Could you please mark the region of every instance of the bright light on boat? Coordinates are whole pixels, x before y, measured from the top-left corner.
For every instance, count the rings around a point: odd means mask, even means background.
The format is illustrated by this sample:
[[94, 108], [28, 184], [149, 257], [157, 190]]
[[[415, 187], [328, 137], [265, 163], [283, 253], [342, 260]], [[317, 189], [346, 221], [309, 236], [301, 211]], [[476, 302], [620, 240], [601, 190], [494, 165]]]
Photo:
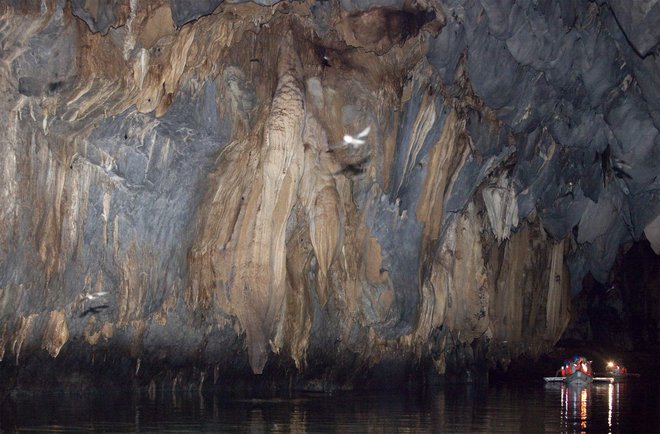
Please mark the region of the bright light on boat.
[[607, 363], [607, 367], [610, 368], [614, 366], [614, 362], [611, 361]]

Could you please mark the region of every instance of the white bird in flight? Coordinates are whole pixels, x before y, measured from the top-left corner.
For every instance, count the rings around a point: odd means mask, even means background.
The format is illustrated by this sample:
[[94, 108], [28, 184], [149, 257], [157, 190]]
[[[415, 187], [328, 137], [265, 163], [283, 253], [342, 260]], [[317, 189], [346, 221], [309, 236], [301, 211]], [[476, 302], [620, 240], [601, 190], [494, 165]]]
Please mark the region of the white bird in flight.
[[88, 294], [85, 295], [85, 298], [91, 301], [104, 296], [108, 294], [108, 292], [102, 291], [100, 292], [99, 292]]
[[367, 142], [363, 139], [370, 133], [370, 126], [368, 126], [355, 137], [347, 134], [343, 136], [344, 144], [345, 146], [350, 144], [355, 149]]

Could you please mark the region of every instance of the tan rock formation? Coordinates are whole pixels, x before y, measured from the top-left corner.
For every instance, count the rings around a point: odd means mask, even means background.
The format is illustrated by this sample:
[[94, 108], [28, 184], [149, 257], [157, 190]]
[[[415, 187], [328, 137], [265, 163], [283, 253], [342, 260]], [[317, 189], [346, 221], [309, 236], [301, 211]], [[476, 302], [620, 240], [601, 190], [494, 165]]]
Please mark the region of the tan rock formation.
[[[45, 349], [52, 357], [88, 357], [90, 347], [141, 362], [135, 372], [155, 372], [147, 367], [193, 364], [221, 379], [220, 371], [266, 373], [292, 362], [300, 375], [316, 385], [321, 377], [349, 383], [355, 373], [391, 359], [415, 365], [431, 359], [440, 374], [453, 368], [447, 354], [477, 343], [487, 348], [490, 363], [524, 354], [536, 356], [556, 343], [570, 318], [570, 283], [565, 257], [578, 251], [575, 242], [607, 252], [627, 235], [611, 240], [608, 233], [627, 224], [641, 225], [656, 249], [658, 217], [627, 221], [621, 176], [584, 196], [564, 146], [547, 131], [565, 131], [535, 111], [537, 94], [528, 89], [512, 103], [514, 91], [482, 78], [498, 64], [474, 68], [489, 51], [470, 52], [496, 43], [469, 14], [434, 1], [405, 2], [403, 7], [344, 10], [337, 2], [280, 2], [270, 7], [225, 2], [212, 12], [194, 10], [182, 18], [168, 1], [138, 2], [88, 3], [74, 9], [57, 2], [41, 2], [43, 7], [0, 5], [0, 93], [0, 206], [0, 362], [12, 355], [16, 365]], [[466, 38], [476, 45], [448, 51]], [[584, 175], [581, 186], [598, 179], [598, 173]], [[344, 139], [366, 130], [359, 142]]]

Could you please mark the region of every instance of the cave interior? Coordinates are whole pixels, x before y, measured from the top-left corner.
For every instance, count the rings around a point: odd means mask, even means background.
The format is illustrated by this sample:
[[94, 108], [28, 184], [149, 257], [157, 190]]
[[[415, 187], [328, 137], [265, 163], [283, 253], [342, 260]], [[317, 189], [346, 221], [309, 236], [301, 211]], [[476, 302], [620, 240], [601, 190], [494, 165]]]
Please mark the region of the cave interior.
[[612, 354], [644, 353], [651, 366], [660, 343], [660, 4], [656, 1], [596, 0], [224, 0], [6, 0], [0, 3], [0, 123], [0, 385], [6, 390], [34, 387], [92, 387], [109, 384], [167, 387], [284, 387], [315, 391], [472, 380], [519, 369], [521, 360], [550, 364], [577, 348]]

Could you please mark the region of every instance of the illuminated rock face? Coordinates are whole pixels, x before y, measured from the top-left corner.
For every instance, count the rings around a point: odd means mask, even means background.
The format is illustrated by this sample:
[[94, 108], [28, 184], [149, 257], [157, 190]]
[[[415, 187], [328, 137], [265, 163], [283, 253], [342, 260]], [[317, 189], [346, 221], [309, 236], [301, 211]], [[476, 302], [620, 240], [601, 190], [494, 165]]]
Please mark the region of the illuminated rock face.
[[184, 370], [192, 381], [224, 384], [259, 373], [271, 379], [290, 377], [305, 388], [352, 387], [372, 370], [405, 375], [463, 374], [506, 363], [519, 354], [537, 355], [553, 346], [569, 323], [571, 292], [576, 295], [587, 272], [605, 284], [620, 245], [646, 237], [657, 254], [660, 250], [660, 184], [658, 28], [659, 9], [583, 2], [523, 2], [421, 1], [398, 10], [399, 1], [294, 2], [75, 1], [7, 2], [0, 7], [2, 33], [0, 166], [0, 371], [9, 384], [37, 370], [63, 381], [74, 372], [130, 373], [139, 383], [167, 379], [177, 382]]

